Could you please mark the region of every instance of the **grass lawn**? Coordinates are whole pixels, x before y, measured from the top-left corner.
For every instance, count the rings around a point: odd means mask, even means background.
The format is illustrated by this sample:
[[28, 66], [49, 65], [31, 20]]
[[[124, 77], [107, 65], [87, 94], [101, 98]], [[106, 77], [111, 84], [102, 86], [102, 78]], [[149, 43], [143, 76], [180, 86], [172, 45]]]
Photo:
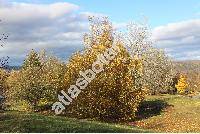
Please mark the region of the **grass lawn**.
[[13, 111], [0, 112], [0, 132], [47, 132], [45, 133], [52, 132], [131, 132], [155, 132], [200, 132], [200, 99], [193, 99], [178, 95], [163, 95], [159, 96], [148, 96], [144, 102], [141, 105], [137, 114], [137, 118], [135, 120], [128, 123], [123, 123], [124, 125], [117, 124], [111, 123], [105, 123], [94, 121], [84, 119], [80, 120], [72, 118], [63, 117], [55, 116], [47, 116], [35, 113], [25, 113]]
[[116, 124], [108, 123], [102, 123], [95, 121], [80, 120], [76, 119], [63, 117], [53, 116], [46, 116], [34, 113], [21, 113], [13, 111], [8, 111], [10, 112], [1, 112], [0, 115], [0, 132], [33, 132], [37, 133], [38, 132], [46, 132], [44, 133], [53, 132], [114, 132], [136, 132], [141, 132], [139, 133], [145, 132], [149, 132], [149, 131], [142, 129], [137, 128], [139, 127], [128, 126]]
[[130, 125], [152, 130], [158, 132], [200, 132], [200, 99], [193, 99], [178, 95], [164, 95], [160, 96], [149, 96], [144, 103], [146, 103], [146, 109], [141, 110], [141, 115], [143, 115], [134, 122], [129, 123]]

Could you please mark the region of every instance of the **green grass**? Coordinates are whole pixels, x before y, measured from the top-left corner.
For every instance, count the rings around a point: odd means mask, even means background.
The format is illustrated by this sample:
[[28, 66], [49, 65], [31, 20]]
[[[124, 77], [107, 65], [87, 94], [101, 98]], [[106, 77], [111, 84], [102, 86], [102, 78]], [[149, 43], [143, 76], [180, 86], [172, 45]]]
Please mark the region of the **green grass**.
[[6, 112], [1, 112], [0, 115], [0, 132], [35, 132], [33, 133], [42, 132], [48, 133], [51, 132], [101, 132], [125, 132], [129, 133], [134, 132], [134, 133], [138, 132], [140, 133], [145, 132], [149, 132], [149, 131], [135, 127], [128, 126], [110, 123], [103, 123], [95, 121], [81, 120], [70, 118], [55, 116], [46, 116], [34, 113], [22, 113], [14, 111], [8, 111]]
[[123, 125], [118, 123], [114, 124], [115, 123], [106, 123], [84, 119], [78, 119], [56, 116], [48, 116], [42, 115], [38, 113], [25, 113], [13, 111], [0, 112], [0, 132], [47, 132], [45, 133], [52, 132], [118, 132], [116, 133], [125, 132], [129, 133], [134, 132], [134, 133], [139, 132], [139, 133], [146, 132], [200, 132], [200, 99], [194, 99], [186, 97], [179, 95], [162, 95], [158, 96], [148, 96], [145, 101], [141, 103], [137, 116], [134, 120], [128, 123], [123, 123]]
[[134, 122], [132, 126], [136, 126], [152, 130], [156, 132], [200, 132], [200, 99], [194, 99], [179, 95], [162, 95], [160, 96], [148, 96], [143, 104], [144, 105], [142, 110], [141, 110], [139, 115], [142, 117], [140, 118]]

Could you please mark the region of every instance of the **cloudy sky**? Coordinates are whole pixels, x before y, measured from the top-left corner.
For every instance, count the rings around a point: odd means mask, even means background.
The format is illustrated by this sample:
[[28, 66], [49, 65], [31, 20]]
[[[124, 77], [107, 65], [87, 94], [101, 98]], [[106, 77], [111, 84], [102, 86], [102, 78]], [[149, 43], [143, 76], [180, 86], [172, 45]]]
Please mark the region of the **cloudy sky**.
[[45, 49], [64, 60], [65, 60], [74, 52], [82, 48], [82, 37], [84, 33], [88, 31], [88, 23], [87, 19], [88, 15], [93, 15], [100, 16], [104, 15], [109, 17], [116, 27], [125, 26], [122, 24], [140, 20], [141, 16], [146, 16], [152, 31], [152, 38], [156, 40], [155, 45], [160, 48], [163, 48], [167, 53], [170, 56], [176, 60], [186, 60], [190, 59], [195, 60], [200, 60], [200, 0], [168, 0], [164, 1], [160, 0], [97, 0], [44, 0], [0, 0], [0, 34], [6, 33], [10, 35], [6, 41], [4, 47], [0, 49], [0, 57], [6, 56], [10, 56], [10, 65], [20, 65], [23, 61], [28, 52], [32, 49], [38, 50]]

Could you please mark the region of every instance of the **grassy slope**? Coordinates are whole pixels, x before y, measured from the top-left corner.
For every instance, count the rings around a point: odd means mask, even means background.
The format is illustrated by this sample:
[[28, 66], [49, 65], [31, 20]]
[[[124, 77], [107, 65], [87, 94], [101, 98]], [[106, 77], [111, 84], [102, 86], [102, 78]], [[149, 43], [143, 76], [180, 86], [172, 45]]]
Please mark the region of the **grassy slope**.
[[171, 105], [163, 109], [163, 110], [160, 114], [154, 115], [151, 117], [139, 119], [139, 120], [133, 123], [134, 126], [138, 126], [144, 128], [153, 130], [157, 132], [200, 132], [200, 99], [195, 99], [187, 98], [182, 96], [174, 95], [165, 95], [163, 96], [149, 96], [147, 99], [148, 102], [154, 102], [152, 101], [158, 102], [159, 99], [160, 102], [167, 102], [168, 105]]
[[[108, 123], [102, 123], [95, 121], [80, 120], [76, 119], [63, 117], [53, 116], [46, 116], [34, 113], [30, 114], [15, 112], [8, 112], [0, 113], [0, 132], [149, 132], [146, 130], [152, 130], [152, 132], [200, 132], [200, 99], [195, 99], [187, 98], [182, 96], [174, 95], [163, 95], [161, 96], [149, 96], [140, 108], [139, 112], [138, 112], [136, 121], [130, 122], [129, 125], [123, 125]], [[140, 127], [141, 129], [137, 128]]]
[[52, 132], [149, 132], [142, 129], [136, 128], [138, 127], [133, 127], [121, 125], [104, 123], [97, 122], [95, 121], [79, 120], [71, 118], [60, 117], [56, 116], [46, 116], [33, 113], [34, 114], [28, 114], [16, 112], [12, 111], [13, 112], [4, 112], [0, 113], [0, 132], [47, 132], [45, 133]]

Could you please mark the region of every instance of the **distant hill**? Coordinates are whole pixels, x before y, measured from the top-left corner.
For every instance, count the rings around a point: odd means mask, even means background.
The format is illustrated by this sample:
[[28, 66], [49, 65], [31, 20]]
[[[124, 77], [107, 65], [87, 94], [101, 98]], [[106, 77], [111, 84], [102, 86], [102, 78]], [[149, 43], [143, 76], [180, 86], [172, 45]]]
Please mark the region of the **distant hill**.
[[3, 69], [11, 71], [12, 70], [18, 70], [22, 67], [20, 66], [11, 66], [7, 65], [3, 67]]
[[184, 72], [193, 71], [200, 72], [200, 60], [189, 60], [185, 61], [174, 61], [175, 69], [178, 71]]
[[[177, 71], [186, 72], [184, 71], [189, 71], [191, 70], [200, 72], [200, 60], [188, 60], [184, 61], [175, 61], [173, 62], [175, 66], [175, 68]], [[22, 67], [20, 66], [10, 66], [8, 65], [4, 67], [4, 69], [9, 70], [18, 70]]]

